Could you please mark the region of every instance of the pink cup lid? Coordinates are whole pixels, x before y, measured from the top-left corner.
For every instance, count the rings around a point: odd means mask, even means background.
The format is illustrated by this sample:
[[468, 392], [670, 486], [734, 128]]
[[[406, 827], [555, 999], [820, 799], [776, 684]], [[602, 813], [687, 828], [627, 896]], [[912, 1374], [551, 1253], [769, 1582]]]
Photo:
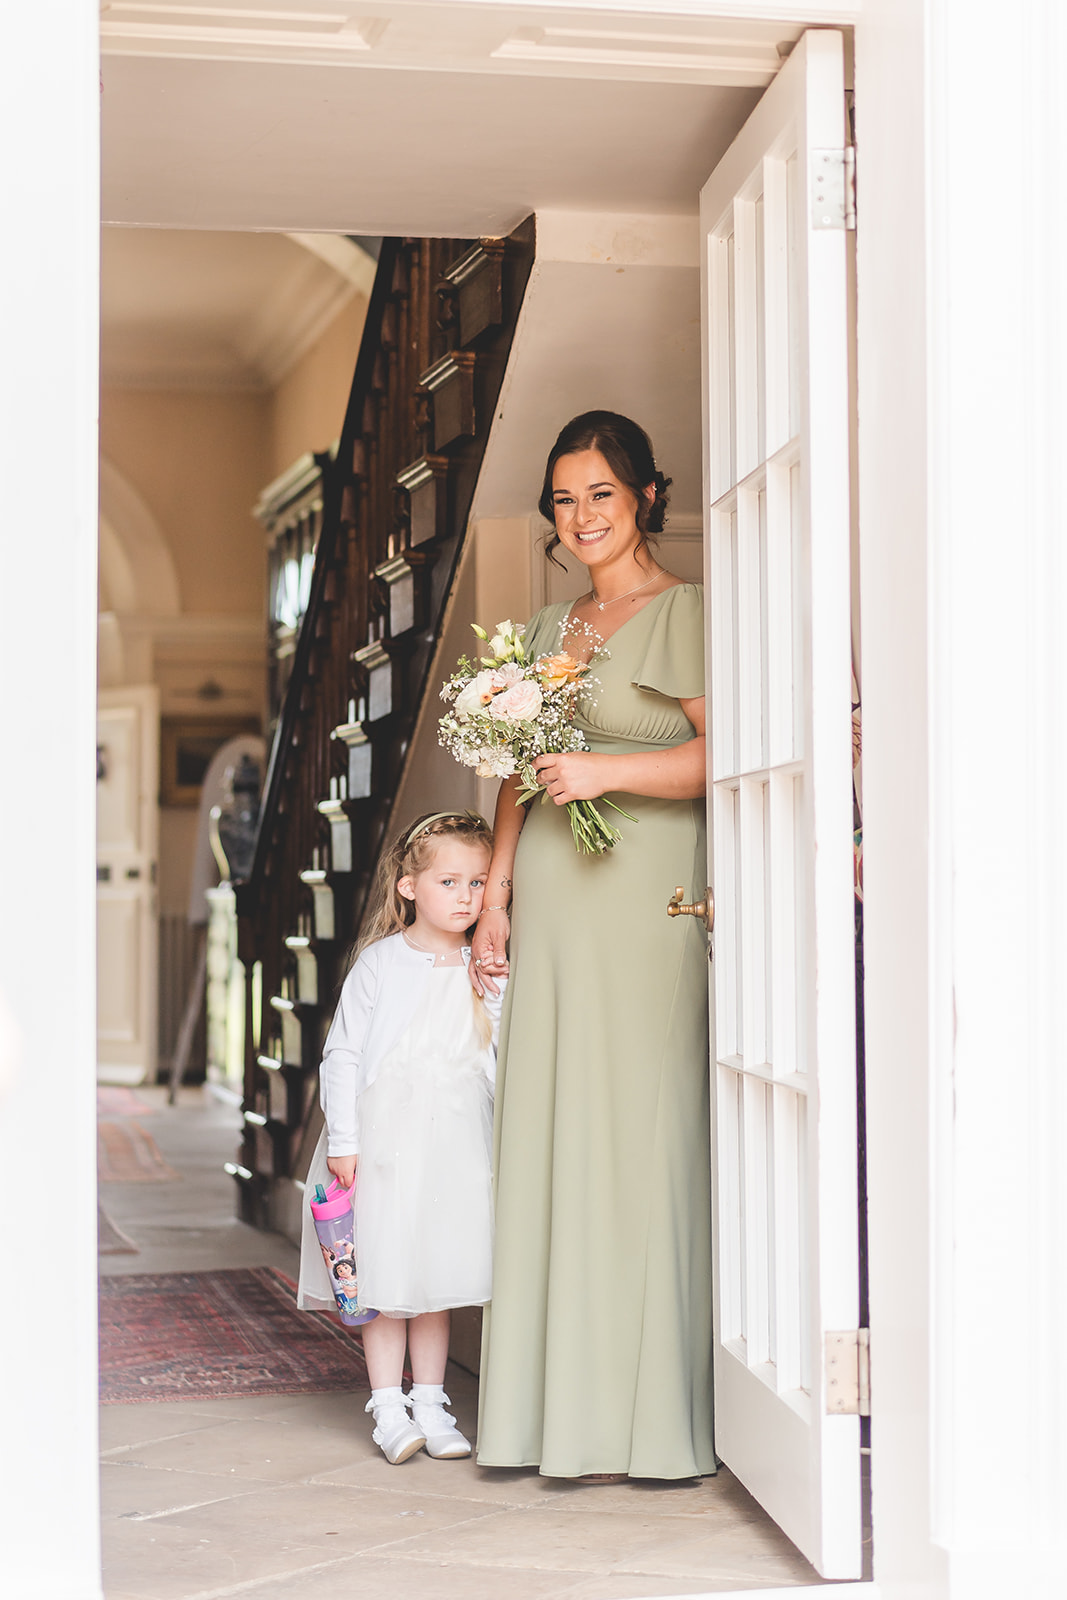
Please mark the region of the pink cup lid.
[[310, 1201], [312, 1213], [315, 1219], [321, 1221], [330, 1221], [345, 1215], [351, 1210], [356, 1184], [354, 1179], [350, 1189], [343, 1189], [335, 1177], [327, 1190], [325, 1202]]

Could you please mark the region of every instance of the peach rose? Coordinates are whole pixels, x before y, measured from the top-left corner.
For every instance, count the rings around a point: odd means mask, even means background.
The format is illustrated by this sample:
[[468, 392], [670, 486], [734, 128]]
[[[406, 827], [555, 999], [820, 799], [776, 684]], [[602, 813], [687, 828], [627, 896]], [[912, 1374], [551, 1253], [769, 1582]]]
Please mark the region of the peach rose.
[[535, 669], [545, 688], [551, 690], [559, 689], [572, 682], [580, 675], [582, 669], [580, 663], [567, 653], [560, 653], [553, 655], [547, 655], [538, 659]]
[[492, 704], [492, 716], [511, 722], [529, 721], [535, 719], [541, 710], [543, 698], [540, 688], [530, 680], [523, 680], [513, 685], [498, 695]]

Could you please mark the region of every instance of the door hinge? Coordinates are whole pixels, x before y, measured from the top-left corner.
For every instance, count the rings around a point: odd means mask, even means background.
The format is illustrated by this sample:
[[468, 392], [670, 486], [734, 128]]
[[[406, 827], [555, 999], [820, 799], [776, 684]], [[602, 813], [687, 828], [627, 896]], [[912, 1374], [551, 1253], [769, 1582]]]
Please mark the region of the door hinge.
[[856, 229], [855, 147], [850, 145], [840, 149], [813, 149], [810, 154], [811, 166], [811, 224], [814, 229]]
[[826, 1384], [826, 1413], [832, 1415], [870, 1415], [870, 1362], [869, 1329], [862, 1328], [854, 1330], [825, 1333]]

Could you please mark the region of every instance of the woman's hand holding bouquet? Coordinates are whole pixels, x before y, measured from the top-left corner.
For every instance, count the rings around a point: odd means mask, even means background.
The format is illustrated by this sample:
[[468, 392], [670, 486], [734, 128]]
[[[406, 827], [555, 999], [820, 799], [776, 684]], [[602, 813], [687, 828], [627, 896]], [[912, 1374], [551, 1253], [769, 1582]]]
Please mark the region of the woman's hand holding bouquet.
[[[439, 741], [462, 764], [475, 769], [479, 776], [505, 778], [517, 774], [522, 785], [517, 800], [521, 805], [537, 797], [565, 801], [577, 850], [598, 855], [615, 846], [622, 835], [606, 821], [586, 789], [597, 789], [578, 763], [566, 759], [587, 750], [585, 737], [573, 722], [579, 693], [589, 688], [595, 657], [585, 664], [563, 651], [528, 660], [523, 643], [524, 628], [509, 621], [499, 623], [492, 637], [476, 624], [471, 626], [490, 651], [475, 664], [464, 656], [440, 693], [450, 708], [439, 722]], [[628, 817], [609, 800], [601, 802]]]

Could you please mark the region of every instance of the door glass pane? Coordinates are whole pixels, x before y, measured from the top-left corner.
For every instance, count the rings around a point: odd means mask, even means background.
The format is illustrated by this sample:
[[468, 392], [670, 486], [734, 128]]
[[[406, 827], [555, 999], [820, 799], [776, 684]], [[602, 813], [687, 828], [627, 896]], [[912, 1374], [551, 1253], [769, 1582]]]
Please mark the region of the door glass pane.
[[767, 1348], [767, 1360], [772, 1363], [778, 1362], [777, 1304], [777, 1269], [775, 1185], [775, 1131], [773, 1091], [766, 1087], [764, 1094], [764, 1133], [766, 1148], [766, 1209], [768, 1233]]
[[791, 602], [792, 624], [792, 751], [793, 759], [801, 759], [804, 754], [802, 689], [804, 681], [803, 670], [804, 666], [803, 657], [805, 619], [800, 613], [802, 594], [797, 576], [803, 571], [801, 543], [802, 537], [801, 477], [799, 464], [793, 464], [789, 473], [791, 570], [793, 575]]
[[714, 818], [714, 863], [717, 903], [717, 924], [721, 930], [714, 970], [716, 989], [716, 1032], [719, 1058], [736, 1058], [740, 1053], [739, 1004], [740, 979], [739, 910], [737, 898], [736, 789], [726, 784], [715, 785], [713, 796]]
[[802, 197], [798, 159], [795, 151], [786, 161], [786, 194], [787, 236], [786, 249], [787, 273], [789, 397], [789, 436], [794, 437], [800, 429], [800, 390], [802, 353], [800, 347], [801, 327], [799, 249], [800, 241], [799, 226]]
[[793, 862], [793, 948], [796, 954], [795, 1011], [795, 1055], [794, 1070], [800, 1074], [808, 1073], [808, 1008], [807, 1004], [809, 939], [807, 921], [807, 899], [805, 878], [802, 868], [805, 857], [806, 830], [804, 812], [804, 790], [802, 777], [798, 775], [792, 780]]
[[797, 1299], [799, 1326], [798, 1333], [800, 1387], [810, 1394], [812, 1387], [812, 1373], [809, 1307], [809, 1209], [808, 1186], [809, 1172], [808, 1149], [808, 1107], [806, 1094], [797, 1095], [797, 1189], [798, 1211], [798, 1292]]
[[743, 1227], [740, 1086], [740, 1076], [729, 1067], [719, 1066], [717, 1106], [718, 1124], [718, 1155], [720, 1186], [719, 1227], [720, 1309], [720, 1337], [725, 1342], [741, 1338], [743, 1328], [742, 1303], [742, 1270]]
[[735, 237], [732, 232], [726, 241], [727, 283], [727, 336], [729, 393], [727, 408], [729, 420], [729, 485], [735, 484], [737, 480], [737, 364], [736, 337], [736, 262]]
[[757, 444], [758, 461], [765, 461], [767, 453], [766, 400], [767, 394], [766, 375], [766, 321], [765, 274], [764, 196], [760, 194], [753, 206], [754, 260], [755, 360]]
[[744, 908], [742, 901], [741, 827], [740, 810], [740, 787], [730, 790], [732, 818], [731, 823], [731, 840], [733, 849], [732, 880], [734, 911], [733, 941], [735, 953], [735, 999], [736, 1035], [735, 1054], [743, 1060], [746, 1046], [743, 1021], [744, 1013], [743, 932]]
[[770, 762], [770, 672], [769, 649], [770, 635], [769, 612], [769, 564], [767, 492], [765, 485], [759, 492], [757, 499], [758, 529], [760, 670], [760, 698], [761, 720], [760, 765], [766, 767]]
[[773, 1001], [774, 970], [773, 945], [774, 934], [772, 892], [776, 864], [772, 856], [772, 825], [769, 783], [762, 783], [761, 791], [763, 859], [762, 868], [764, 971], [763, 993], [764, 1015], [764, 1060], [772, 1065], [775, 1058], [773, 1023], [774, 1008]]

